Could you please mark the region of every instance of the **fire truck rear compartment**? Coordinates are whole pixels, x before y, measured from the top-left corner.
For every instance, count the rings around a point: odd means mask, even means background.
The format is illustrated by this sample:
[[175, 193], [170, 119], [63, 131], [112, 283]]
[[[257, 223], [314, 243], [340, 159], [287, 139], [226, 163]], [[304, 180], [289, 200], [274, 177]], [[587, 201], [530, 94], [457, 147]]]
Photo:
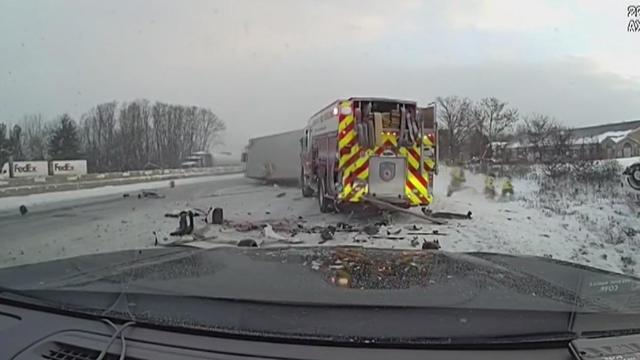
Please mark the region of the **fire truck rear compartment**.
[[368, 191], [371, 196], [391, 201], [405, 200], [405, 183], [407, 166], [405, 157], [371, 157], [369, 160], [369, 186]]

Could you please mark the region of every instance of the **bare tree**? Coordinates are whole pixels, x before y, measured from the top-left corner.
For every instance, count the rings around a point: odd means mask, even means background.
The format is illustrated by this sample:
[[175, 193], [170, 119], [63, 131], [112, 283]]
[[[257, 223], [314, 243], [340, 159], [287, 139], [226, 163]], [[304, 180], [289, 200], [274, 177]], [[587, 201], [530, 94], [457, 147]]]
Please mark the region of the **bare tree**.
[[115, 102], [98, 105], [83, 115], [80, 129], [84, 151], [92, 171], [107, 171], [140, 169], [148, 167], [177, 167], [192, 152], [201, 150], [208, 151], [212, 143], [226, 126], [211, 110], [193, 106], [176, 105], [157, 102], [152, 105], [146, 100], [137, 100], [118, 106]]
[[22, 143], [22, 147], [24, 154], [26, 160], [44, 160], [47, 158], [48, 138], [51, 132], [50, 128], [43, 120], [41, 114], [33, 114], [31, 115], [27, 115], [23, 117], [21, 124], [23, 130]]
[[22, 149], [22, 128], [16, 123], [12, 128], [9, 135], [9, 140], [11, 148], [12, 154], [15, 160], [24, 160], [24, 155]]
[[529, 148], [535, 161], [541, 161], [544, 150], [551, 145], [551, 138], [554, 132], [560, 127], [556, 122], [545, 115], [539, 114], [533, 114], [524, 118], [524, 123], [523, 130], [527, 148]]
[[549, 136], [548, 144], [542, 156], [543, 169], [546, 175], [552, 178], [558, 178], [567, 175], [570, 169], [569, 165], [572, 161], [572, 149], [574, 142], [572, 131], [570, 129], [556, 125], [551, 130]]
[[12, 154], [12, 150], [10, 145], [11, 145], [9, 140], [7, 137], [7, 125], [4, 123], [0, 123], [0, 166], [5, 163]]
[[489, 145], [498, 140], [518, 121], [518, 110], [511, 108], [507, 108], [507, 104], [494, 97], [490, 98], [483, 98], [474, 108], [473, 114], [476, 128], [479, 133], [483, 135], [488, 143], [485, 148], [490, 149]]
[[472, 132], [472, 112], [473, 106], [471, 100], [467, 98], [461, 98], [457, 96], [448, 96], [444, 98], [438, 97], [436, 100], [439, 106], [438, 109], [439, 119], [444, 126], [444, 130], [446, 133], [450, 157], [453, 159], [459, 159], [462, 145], [465, 143]]
[[116, 112], [117, 104], [113, 102], [98, 105], [82, 116], [82, 141], [87, 158], [89, 166], [93, 171], [112, 171], [121, 169], [121, 162], [118, 158], [118, 145], [116, 135]]
[[150, 111], [148, 101], [144, 100], [138, 100], [133, 102], [123, 104], [120, 108], [118, 123], [118, 140], [122, 145], [118, 147], [121, 152], [120, 160], [126, 165], [125, 168], [132, 168], [141, 169], [150, 161], [149, 146], [150, 135], [148, 132], [150, 128]]

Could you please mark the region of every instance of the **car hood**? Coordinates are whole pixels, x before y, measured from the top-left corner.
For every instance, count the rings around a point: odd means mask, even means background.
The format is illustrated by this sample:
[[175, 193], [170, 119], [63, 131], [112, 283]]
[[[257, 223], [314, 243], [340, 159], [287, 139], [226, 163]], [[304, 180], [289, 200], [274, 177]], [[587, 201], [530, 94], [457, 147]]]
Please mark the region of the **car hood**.
[[640, 312], [640, 281], [632, 277], [547, 258], [486, 253], [457, 253], [421, 250], [415, 251], [351, 247], [230, 248], [204, 249], [167, 248], [124, 251], [78, 257], [10, 268], [0, 270], [0, 286], [14, 290], [64, 290], [118, 293], [122, 292], [197, 297], [294, 304], [315, 304], [410, 307], [440, 307], [453, 308], [614, 312]]

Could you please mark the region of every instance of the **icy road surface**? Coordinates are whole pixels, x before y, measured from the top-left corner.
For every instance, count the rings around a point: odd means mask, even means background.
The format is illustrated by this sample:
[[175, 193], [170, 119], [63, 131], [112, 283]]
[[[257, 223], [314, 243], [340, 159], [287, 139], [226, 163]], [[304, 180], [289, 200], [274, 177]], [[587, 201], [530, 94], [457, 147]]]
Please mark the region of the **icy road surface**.
[[[239, 231], [235, 227], [205, 225], [201, 218], [196, 218], [196, 229], [211, 240], [193, 241], [187, 245], [206, 248], [233, 244], [242, 239], [254, 239], [263, 246], [304, 245], [317, 245], [321, 239], [319, 233], [300, 233], [292, 238], [286, 228], [295, 229], [299, 224], [307, 228], [347, 222], [359, 227], [381, 221], [382, 217], [375, 214], [320, 214], [316, 198], [303, 198], [297, 188], [269, 186], [234, 174], [212, 178], [195, 183], [177, 183], [176, 188], [168, 188], [166, 184], [155, 184], [158, 193], [166, 197], [162, 199], [138, 198], [135, 191], [152, 188], [149, 184], [142, 184], [133, 190], [110, 189], [107, 194], [91, 197], [79, 192], [77, 200], [64, 202], [48, 201], [31, 203], [30, 212], [25, 216], [17, 215], [17, 208], [9, 215], [0, 211], [0, 224], [3, 249], [0, 260], [2, 267], [78, 255], [125, 249], [154, 247], [156, 237], [161, 244], [174, 240], [168, 234], [177, 227], [177, 220], [163, 215], [191, 208], [223, 207], [225, 219], [239, 225], [272, 223], [278, 232], [266, 238], [262, 231]], [[467, 174], [467, 188], [448, 197], [444, 196], [449, 177], [445, 169], [436, 179], [434, 210], [465, 213], [470, 210], [474, 215], [472, 220], [448, 220], [447, 225], [433, 225], [407, 214], [394, 214], [390, 226], [383, 228], [380, 235], [390, 232], [399, 238], [393, 239], [350, 232], [340, 233], [322, 245], [331, 246], [343, 244], [395, 248], [421, 248], [416, 242], [437, 240], [445, 251], [478, 251], [545, 256], [619, 272], [638, 274], [638, 247], [630, 242], [613, 245], [605, 241], [603, 229], [585, 226], [584, 217], [607, 217], [613, 210], [598, 204], [586, 204], [567, 215], [559, 216], [535, 205], [535, 187], [530, 181], [514, 180], [516, 198], [511, 201], [488, 200], [482, 195], [483, 177]], [[430, 233], [438, 229], [439, 235], [409, 235], [408, 231]], [[123, 198], [123, 192], [130, 193], [131, 197]], [[409, 230], [414, 224], [421, 230]]]

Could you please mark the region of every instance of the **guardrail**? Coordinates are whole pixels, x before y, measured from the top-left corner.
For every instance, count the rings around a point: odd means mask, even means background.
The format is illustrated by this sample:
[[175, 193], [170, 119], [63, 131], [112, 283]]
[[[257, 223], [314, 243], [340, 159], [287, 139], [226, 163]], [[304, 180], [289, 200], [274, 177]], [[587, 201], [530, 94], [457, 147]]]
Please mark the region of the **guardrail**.
[[8, 179], [0, 182], [0, 197], [12, 196], [57, 191], [92, 188], [102, 186], [115, 185], [174, 179], [221, 174], [239, 173], [244, 172], [245, 165], [226, 165], [206, 168], [172, 169], [128, 171], [124, 172], [98, 173], [82, 175], [66, 176], [57, 175], [53, 176], [30, 178], [22, 178]]

